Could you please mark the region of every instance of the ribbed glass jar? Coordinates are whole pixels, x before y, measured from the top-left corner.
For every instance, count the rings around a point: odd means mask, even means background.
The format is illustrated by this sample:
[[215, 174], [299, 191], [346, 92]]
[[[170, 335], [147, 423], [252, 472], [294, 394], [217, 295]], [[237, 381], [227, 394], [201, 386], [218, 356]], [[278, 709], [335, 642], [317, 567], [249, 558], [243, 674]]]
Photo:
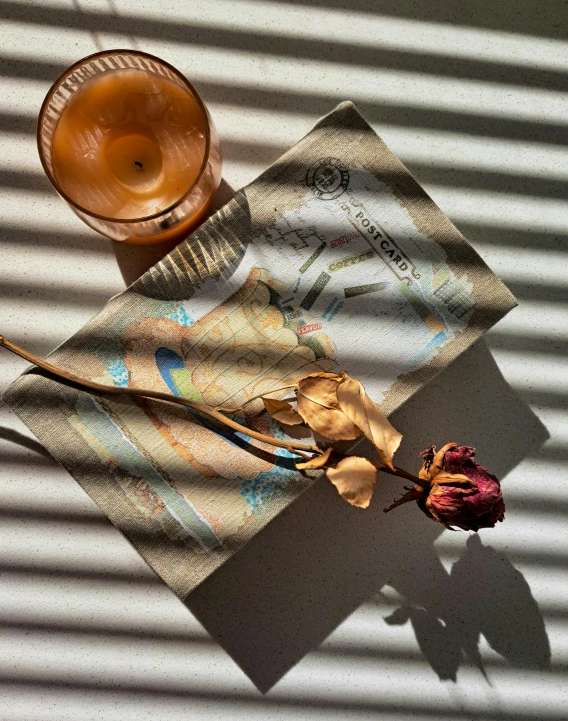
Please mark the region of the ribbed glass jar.
[[[54, 83], [47, 94], [40, 111], [37, 128], [37, 139], [40, 158], [48, 178], [60, 196], [66, 201], [77, 216], [93, 229], [114, 240], [137, 244], [150, 244], [185, 237], [205, 216], [221, 180], [222, 162], [220, 143], [214, 124], [203, 102], [189, 81], [177, 70], [165, 61], [146, 53], [128, 50], [112, 50], [97, 53], [82, 59], [66, 70]], [[136, 218], [115, 218], [103, 216], [82, 207], [63, 191], [54, 174], [52, 151], [53, 138], [57, 124], [67, 103], [86, 81], [99, 74], [123, 69], [138, 69], [163, 77], [181, 87], [193, 97], [203, 114], [205, 133], [205, 147], [203, 160], [197, 176], [190, 187], [185, 190], [175, 202], [163, 210], [154, 214]]]

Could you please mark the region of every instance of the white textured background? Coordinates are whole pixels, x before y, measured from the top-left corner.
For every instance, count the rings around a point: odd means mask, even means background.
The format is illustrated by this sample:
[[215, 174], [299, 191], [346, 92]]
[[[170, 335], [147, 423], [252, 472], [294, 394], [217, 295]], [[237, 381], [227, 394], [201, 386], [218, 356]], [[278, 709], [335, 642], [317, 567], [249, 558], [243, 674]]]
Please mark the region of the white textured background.
[[[479, 460], [501, 475], [508, 509], [506, 522], [468, 542], [468, 534], [442, 532], [412, 507], [385, 518], [379, 510], [397, 494], [397, 484], [385, 481], [367, 515], [345, 506], [325, 483], [317, 484], [198, 592], [190, 604], [202, 624], [173, 596], [68, 475], [54, 463], [8, 409], [0, 405], [0, 721], [278, 719], [444, 719], [462, 721], [537, 719], [559, 721], [568, 717], [567, 681], [568, 655], [568, 291], [568, 12], [566, 2], [358, 0], [203, 0], [63, 0], [48, 2], [0, 1], [0, 333], [43, 355], [76, 331], [124, 286], [118, 260], [126, 274], [136, 259], [84, 227], [56, 196], [42, 173], [35, 146], [35, 119], [48, 86], [67, 65], [96, 50], [129, 46], [160, 55], [192, 79], [211, 111], [223, 141], [226, 180], [234, 189], [248, 183], [340, 100], [351, 99], [518, 298], [521, 305], [396, 416], [395, 423], [406, 435], [406, 466], [426, 443], [456, 440], [477, 446]], [[26, 367], [26, 362], [0, 354], [0, 391]]]

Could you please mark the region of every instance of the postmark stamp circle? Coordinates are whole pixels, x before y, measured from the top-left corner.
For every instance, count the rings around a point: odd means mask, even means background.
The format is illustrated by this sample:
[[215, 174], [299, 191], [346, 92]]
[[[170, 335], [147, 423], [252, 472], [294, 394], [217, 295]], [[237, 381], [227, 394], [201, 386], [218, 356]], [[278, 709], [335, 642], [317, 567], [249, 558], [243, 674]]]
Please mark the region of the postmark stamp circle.
[[308, 169], [306, 176], [306, 183], [311, 189], [315, 196], [322, 200], [332, 200], [338, 197], [347, 189], [349, 182], [349, 173], [347, 168], [339, 159], [331, 157], [327, 157], [319, 160]]

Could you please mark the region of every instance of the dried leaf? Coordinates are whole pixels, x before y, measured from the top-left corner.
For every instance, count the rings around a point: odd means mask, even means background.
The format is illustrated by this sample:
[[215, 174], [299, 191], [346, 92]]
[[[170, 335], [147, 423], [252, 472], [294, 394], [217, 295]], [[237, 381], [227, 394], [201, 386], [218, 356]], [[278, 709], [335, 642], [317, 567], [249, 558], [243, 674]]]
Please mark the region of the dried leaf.
[[359, 428], [365, 436], [377, 449], [383, 460], [389, 467], [393, 468], [392, 461], [393, 456], [400, 444], [402, 436], [390, 423], [379, 408], [367, 395], [361, 383], [344, 373], [337, 387], [337, 397], [341, 411]]
[[377, 474], [376, 468], [368, 459], [355, 456], [348, 456], [340, 461], [335, 468], [328, 468], [326, 474], [343, 498], [352, 505], [363, 508], [368, 508], [374, 490]]
[[332, 373], [317, 373], [303, 378], [298, 382], [297, 399], [299, 413], [307, 424], [315, 431], [332, 440], [354, 440], [362, 435], [361, 430], [349, 420], [343, 412], [339, 410], [337, 398], [338, 376]]
[[263, 396], [262, 400], [266, 410], [272, 418], [281, 423], [288, 425], [296, 425], [304, 423], [302, 416], [294, 410], [290, 403], [276, 399], [264, 398]]
[[296, 464], [296, 468], [299, 470], [307, 470], [321, 468], [326, 464], [329, 458], [332, 451], [330, 446], [322, 455], [318, 455], [305, 462], [301, 462]]
[[298, 381], [298, 391], [306, 398], [327, 408], [338, 408], [337, 391], [338, 380], [339, 376], [334, 373], [320, 372], [304, 377]]

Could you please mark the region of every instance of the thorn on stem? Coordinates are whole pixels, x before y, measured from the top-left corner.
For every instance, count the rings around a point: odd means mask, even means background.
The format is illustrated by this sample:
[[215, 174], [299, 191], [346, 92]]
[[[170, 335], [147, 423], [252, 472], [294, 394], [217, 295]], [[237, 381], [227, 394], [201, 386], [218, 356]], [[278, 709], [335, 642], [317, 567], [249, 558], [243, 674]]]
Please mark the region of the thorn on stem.
[[392, 510], [404, 504], [418, 499], [424, 497], [426, 493], [425, 489], [419, 488], [410, 488], [402, 497], [396, 500], [388, 507], [384, 509], [384, 513], [390, 512]]

